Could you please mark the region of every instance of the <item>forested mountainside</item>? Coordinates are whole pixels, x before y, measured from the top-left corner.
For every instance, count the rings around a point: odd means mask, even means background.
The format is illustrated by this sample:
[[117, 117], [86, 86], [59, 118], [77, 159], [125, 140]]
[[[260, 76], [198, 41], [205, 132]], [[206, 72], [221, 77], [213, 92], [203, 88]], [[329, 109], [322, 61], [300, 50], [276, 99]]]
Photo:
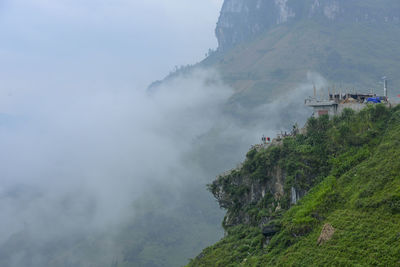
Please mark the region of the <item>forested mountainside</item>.
[[242, 166], [218, 177], [208, 188], [222, 206], [227, 211], [223, 224], [227, 234], [221, 241], [206, 249], [196, 258], [192, 260], [188, 266], [382, 266], [398, 266], [400, 262], [400, 105], [390, 109], [383, 105], [371, 105], [358, 113], [348, 109], [342, 114], [331, 119], [326, 115], [317, 119], [311, 118], [307, 123], [305, 133], [293, 135], [267, 147], [250, 150]]

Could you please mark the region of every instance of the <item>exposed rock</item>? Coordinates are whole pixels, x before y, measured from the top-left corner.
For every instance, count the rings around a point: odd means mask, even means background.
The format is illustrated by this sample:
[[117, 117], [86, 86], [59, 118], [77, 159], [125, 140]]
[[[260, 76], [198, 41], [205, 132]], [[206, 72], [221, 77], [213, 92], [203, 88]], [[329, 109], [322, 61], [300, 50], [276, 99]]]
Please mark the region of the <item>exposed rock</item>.
[[281, 209], [281, 204], [279, 203], [284, 195], [284, 183], [286, 175], [279, 166], [269, 170], [267, 175], [269, 179], [263, 181], [251, 179], [251, 178], [244, 175], [237, 169], [218, 177], [210, 187], [215, 188], [211, 190], [221, 207], [228, 210], [223, 223], [226, 226], [233, 226], [244, 223], [257, 225], [260, 223], [252, 220], [244, 207], [248, 207], [252, 205], [257, 205], [267, 197], [271, 200], [270, 206], [271, 212]]
[[287, 5], [288, 0], [225, 0], [221, 11], [219, 20], [217, 24], [216, 33], [219, 43], [219, 48], [223, 50], [234, 46], [257, 35], [274, 25], [286, 22], [291, 18], [295, 16], [295, 14]]
[[369, 5], [367, 1], [333, 0], [229, 0], [225, 0], [220, 15], [216, 30], [220, 50], [228, 49], [238, 44], [248, 40], [273, 27], [280, 24], [287, 23], [293, 20], [308, 19], [315, 19], [330, 22], [344, 21], [352, 23], [368, 22], [369, 23], [399, 23], [400, 5], [400, 1], [396, 0], [384, 0], [378, 5]]
[[262, 228], [262, 234], [266, 237], [271, 237], [275, 235], [275, 234], [279, 232], [280, 229], [275, 225], [269, 225]]
[[[217, 178], [214, 182], [207, 187], [217, 200], [221, 208], [228, 210], [222, 223], [224, 227], [230, 227], [242, 224], [246, 224], [260, 227], [261, 229], [270, 223], [281, 210], [284, 210], [297, 203], [307, 193], [306, 189], [298, 189], [294, 187], [290, 188], [286, 183], [286, 175], [285, 167], [280, 165], [277, 155], [273, 156], [275, 148], [283, 146], [283, 137], [280, 140], [274, 139], [271, 143], [253, 146], [246, 156], [246, 160], [235, 168], [220, 175]], [[261, 216], [256, 210], [263, 210]]]
[[306, 193], [304, 190], [299, 190], [294, 187], [292, 187], [291, 190], [291, 205], [296, 205], [297, 203]]
[[332, 238], [335, 232], [335, 228], [330, 224], [325, 224], [323, 227], [323, 228], [317, 242], [319, 244], [317, 245], [322, 245], [328, 241]]

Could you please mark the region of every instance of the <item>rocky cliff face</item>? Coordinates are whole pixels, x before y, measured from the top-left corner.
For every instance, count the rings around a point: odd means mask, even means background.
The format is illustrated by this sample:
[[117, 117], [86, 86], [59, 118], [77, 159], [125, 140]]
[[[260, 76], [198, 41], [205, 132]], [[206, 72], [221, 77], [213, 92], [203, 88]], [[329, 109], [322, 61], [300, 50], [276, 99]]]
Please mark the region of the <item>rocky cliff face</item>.
[[[226, 208], [227, 212], [223, 222], [224, 228], [241, 224], [259, 225], [261, 226], [269, 221], [269, 215], [278, 210], [281, 209], [281, 201], [285, 195], [284, 188], [285, 173], [279, 168], [275, 168], [268, 171], [268, 176], [272, 178], [265, 180], [257, 180], [251, 179], [251, 177], [242, 173], [238, 170], [233, 171], [227, 175], [219, 177], [214, 183], [215, 188], [213, 192], [221, 207]], [[252, 207], [263, 208], [267, 211], [264, 218], [254, 218], [250, 211]]]
[[220, 175], [213, 183], [209, 185], [209, 189], [217, 200], [221, 208], [227, 209], [227, 212], [222, 225], [226, 228], [242, 224], [257, 226], [262, 227], [266, 225], [281, 211], [293, 205], [306, 194], [306, 190], [294, 185], [289, 185], [287, 179], [287, 173], [284, 167], [278, 165], [280, 150], [283, 144], [274, 140], [273, 144], [265, 146], [261, 145], [254, 146], [247, 155], [246, 161], [237, 168]]
[[259, 34], [277, 25], [303, 19], [317, 19], [321, 21], [332, 22], [346, 21], [353, 23], [362, 23], [366, 22], [379, 23], [394, 23], [398, 24], [400, 21], [400, 1], [394, 0], [371, 1], [357, 0], [225, 0], [216, 29], [216, 34], [219, 44], [219, 49], [224, 50], [232, 47], [246, 40], [253, 38]]

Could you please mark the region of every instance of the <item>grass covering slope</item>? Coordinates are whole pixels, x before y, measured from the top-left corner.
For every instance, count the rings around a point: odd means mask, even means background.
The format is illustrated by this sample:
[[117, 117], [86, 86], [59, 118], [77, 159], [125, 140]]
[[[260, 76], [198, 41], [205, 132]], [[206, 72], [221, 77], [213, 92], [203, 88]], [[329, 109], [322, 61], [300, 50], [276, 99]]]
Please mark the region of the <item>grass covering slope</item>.
[[[281, 149], [295, 161], [293, 154], [297, 152], [297, 159], [301, 159], [306, 155], [311, 156], [322, 155], [320, 164], [324, 164], [325, 174], [299, 203], [287, 210], [275, 215], [281, 228], [267, 245], [259, 227], [241, 225], [227, 229], [228, 235], [213, 246], [205, 249], [199, 256], [191, 261], [188, 266], [373, 266], [400, 266], [400, 106], [390, 109], [379, 105], [371, 106], [357, 114], [350, 110], [345, 111], [341, 116], [330, 120], [326, 117], [309, 120], [307, 134], [285, 140], [286, 144], [291, 144], [290, 149], [284, 144]], [[332, 239], [321, 245], [316, 244], [322, 229], [327, 222], [336, 229]], [[300, 164], [296, 167], [301, 174], [305, 167]], [[313, 152], [307, 147], [307, 143], [312, 145]]]
[[[307, 82], [307, 73], [312, 72], [318, 73], [328, 80], [330, 87], [334, 84], [338, 87], [368, 91], [373, 87], [376, 91], [382, 87], [378, 83], [383, 75], [390, 77], [390, 84], [399, 84], [400, 50], [400, 26], [395, 24], [327, 22], [323, 21], [303, 19], [299, 21], [276, 26], [268, 30], [253, 40], [243, 43], [228, 51], [215, 53], [205, 59], [202, 65], [215, 67], [220, 70], [225, 81], [237, 91], [231, 102], [238, 103], [247, 108], [259, 105], [271, 100], [271, 96], [277, 97], [288, 93], [299, 87], [302, 82]], [[391, 97], [399, 94], [392, 91], [390, 91]]]

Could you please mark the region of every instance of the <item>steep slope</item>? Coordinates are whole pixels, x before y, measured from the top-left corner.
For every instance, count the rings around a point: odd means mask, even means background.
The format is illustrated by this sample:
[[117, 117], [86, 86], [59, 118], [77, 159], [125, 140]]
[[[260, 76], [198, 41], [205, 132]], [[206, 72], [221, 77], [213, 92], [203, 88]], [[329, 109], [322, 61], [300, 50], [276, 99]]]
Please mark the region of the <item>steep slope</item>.
[[[398, 266], [400, 257], [400, 107], [389, 109], [382, 106], [371, 106], [357, 114], [349, 110], [339, 117], [330, 120], [326, 117], [309, 120], [306, 134], [284, 139], [282, 144], [259, 150], [250, 152], [242, 168], [235, 174], [243, 179], [231, 181], [232, 173], [218, 178], [210, 188], [219, 201], [223, 193], [227, 202], [228, 217], [237, 216], [235, 225], [224, 224], [228, 235], [215, 245], [204, 250], [189, 266], [321, 266], [327, 264], [333, 266]], [[266, 187], [266, 194], [257, 196], [250, 202], [245, 201], [253, 194], [251, 184], [262, 183], [266, 185], [276, 180], [276, 176], [267, 175], [270, 171], [280, 167], [286, 174], [283, 181], [284, 197], [267, 194], [275, 192], [273, 188]], [[309, 192], [299, 203], [295, 204], [289, 200], [293, 197], [293, 187]], [[251, 220], [242, 220], [247, 217]]]
[[[369, 92], [372, 88], [379, 93], [381, 87], [378, 83], [383, 75], [390, 78], [391, 91], [388, 93], [393, 97], [400, 93], [395, 86], [400, 83], [400, 65], [399, 61], [400, 45], [400, 2], [393, 0], [376, 1], [342, 0], [225, 0], [216, 29], [219, 47], [202, 62], [194, 67], [213, 67], [219, 69], [225, 81], [235, 89], [236, 93], [231, 102], [231, 112], [237, 112], [235, 106], [239, 104], [247, 110], [293, 91], [306, 79], [309, 72], [319, 73], [328, 81], [327, 85]], [[172, 76], [181, 74], [191, 70], [191, 66], [180, 70]]]
[[[389, 77], [390, 95], [397, 95], [395, 85], [400, 83], [400, 27], [399, 23], [400, 5], [398, 1], [390, 0], [377, 1], [345, 0], [289, 0], [285, 1], [271, 0], [225, 0], [216, 29], [219, 48], [208, 56], [204, 61], [196, 65], [181, 68], [166, 80], [190, 73], [194, 68], [201, 67], [217, 68], [223, 77], [224, 81], [236, 90], [226, 107], [226, 111], [239, 121], [250, 124], [255, 122], [254, 109], [279, 97], [292, 93], [299, 85], [307, 80], [308, 73], [313, 72], [318, 73], [328, 80], [326, 85], [368, 91], [373, 87], [378, 94], [381, 86], [378, 82], [384, 74]], [[253, 207], [247, 206], [252, 211], [237, 215], [233, 208], [223, 224], [232, 226], [247, 221], [258, 229], [259, 219], [271, 216], [269, 209], [275, 211], [278, 205], [284, 209], [290, 207], [291, 184], [283, 184], [280, 188], [286, 192], [280, 201], [275, 201], [274, 207], [263, 208], [263, 212], [258, 212], [260, 203], [253, 203]], [[149, 251], [159, 251], [156, 242], [168, 244], [170, 235], [165, 234], [167, 241], [161, 236], [151, 242], [147, 242], [146, 248], [137, 252], [136, 246], [140, 247], [141, 242], [135, 242], [126, 252], [128, 262], [135, 263], [135, 257], [152, 264]], [[295, 187], [300, 196], [321, 179], [318, 174], [327, 170], [305, 171], [309, 178], [316, 181], [304, 181], [303, 187]], [[203, 150], [204, 154], [209, 155], [229, 151], [235, 142], [218, 146], [215, 151]], [[313, 165], [322, 169], [325, 165], [320, 163], [320, 158], [314, 156]], [[157, 255], [162, 257], [172, 255], [171, 250], [163, 249]], [[287, 113], [297, 113], [294, 107], [288, 107]], [[162, 222], [163, 216], [154, 216], [153, 220]], [[269, 186], [260, 182], [255, 188]], [[254, 194], [263, 194], [262, 190], [255, 189]], [[239, 182], [240, 176], [230, 178]], [[151, 88], [156, 89], [159, 83], [155, 83]], [[239, 199], [238, 211], [242, 210]], [[206, 138], [213, 139], [213, 133]], [[246, 196], [250, 201], [253, 196]], [[182, 218], [175, 218], [177, 223]], [[266, 117], [265, 126], [269, 123]], [[213, 157], [209, 157], [210, 161], [214, 161]], [[282, 173], [282, 178], [288, 174]], [[193, 226], [193, 232], [198, 230]], [[141, 231], [147, 230], [142, 226]], [[234, 238], [234, 234], [227, 238]], [[272, 195], [278, 192], [273, 190]]]
[[[380, 93], [382, 85], [378, 83], [384, 75], [389, 77], [389, 96], [394, 97], [400, 92], [397, 86], [400, 82], [400, 26], [399, 22], [400, 12], [400, 2], [393, 0], [374, 1], [368, 0], [225, 0], [217, 26], [216, 33], [220, 47], [199, 64], [182, 68], [168, 77], [166, 80], [189, 73], [195, 68], [202, 67], [218, 69], [226, 83], [234, 88], [235, 93], [226, 105], [226, 112], [246, 126], [256, 123], [255, 114], [260, 117], [258, 107], [279, 98], [282, 103], [278, 113], [282, 122], [292, 121], [285, 114], [297, 114], [298, 110], [292, 106], [284, 106], [285, 99], [280, 97], [292, 94], [303, 83], [307, 81], [309, 73], [318, 73], [327, 80], [325, 86], [368, 92], [373, 88], [375, 92]], [[285, 193], [280, 201], [275, 200], [274, 207], [260, 208], [261, 202], [246, 207], [250, 210], [238, 215], [234, 209], [228, 210], [228, 219], [223, 220], [225, 225], [239, 225], [238, 235], [233, 234], [224, 239], [231, 247], [217, 257], [230, 257], [230, 251], [236, 251], [238, 244], [245, 245], [242, 252], [247, 255], [246, 247], [251, 245], [253, 241], [251, 234], [247, 235], [249, 243], [239, 243], [235, 238], [241, 237], [246, 230], [255, 235], [255, 240], [262, 239], [259, 228], [260, 218], [271, 217], [270, 210], [275, 211], [279, 204], [282, 209], [289, 208], [291, 200], [291, 184], [281, 184]], [[314, 173], [308, 169], [304, 171], [312, 181], [303, 181], [303, 187], [294, 186], [300, 196], [306, 192], [327, 175], [326, 170], [319, 170]], [[312, 156], [312, 165], [321, 168], [328, 165], [326, 159], [323, 165], [318, 157]], [[204, 154], [211, 155], [228, 150], [233, 142], [211, 152], [209, 150]], [[265, 187], [269, 185], [262, 182], [253, 186], [255, 195], [264, 193], [258, 186]], [[268, 114], [263, 113], [265, 128], [273, 128]], [[253, 228], [239, 226], [242, 222], [249, 222]], [[237, 210], [241, 213], [243, 207], [239, 197]], [[241, 176], [226, 178], [239, 183]], [[294, 173], [286, 181], [294, 180]], [[288, 175], [282, 172], [280, 177], [284, 178]], [[257, 154], [261, 159], [266, 155]], [[268, 176], [279, 178], [272, 173]], [[319, 177], [320, 171], [325, 176]], [[279, 191], [272, 191], [272, 196]], [[155, 82], [153, 89], [158, 88]], [[226, 231], [234, 231], [233, 227]], [[252, 199], [251, 195], [245, 198]], [[302, 102], [303, 96], [298, 101]], [[248, 186], [246, 181], [243, 186]]]
[[[237, 104], [244, 108], [241, 112], [245, 115], [253, 108], [270, 101], [279, 96], [283, 96], [298, 88], [299, 84], [306, 81], [309, 73], [318, 73], [327, 80], [326, 86], [368, 92], [372, 89], [379, 94], [382, 90], [379, 82], [383, 76], [389, 77], [389, 96], [396, 97], [400, 92], [397, 86], [400, 82], [400, 45], [400, 2], [393, 0], [375, 1], [347, 0], [226, 0], [223, 5], [216, 29], [219, 47], [200, 63], [182, 68], [170, 75], [167, 79], [190, 72], [193, 68], [202, 67], [218, 68], [225, 82], [233, 87], [236, 92], [229, 104], [230, 112], [238, 114]], [[156, 88], [159, 83], [155, 83], [151, 88]]]
[[216, 66], [221, 72], [226, 82], [236, 89], [236, 94], [232, 100], [248, 108], [256, 106], [271, 100], [279, 95], [285, 95], [298, 87], [300, 83], [306, 82], [308, 72], [317, 72], [327, 80], [327, 86], [353, 89], [361, 91], [369, 91], [373, 89], [378, 93], [382, 93], [379, 81], [383, 75], [390, 77], [390, 86], [389, 95], [394, 96], [400, 92], [394, 85], [400, 84], [399, 46], [400, 40], [400, 26], [393, 24], [329, 22], [319, 22], [314, 20], [306, 19], [298, 22], [282, 24], [274, 27], [252, 41], [241, 44], [227, 51], [217, 51], [203, 62], [203, 66]]
[[290, 22], [297, 22], [306, 19], [310, 19], [321, 22], [326, 22], [328, 21], [336, 23], [341, 22], [350, 23], [397, 24], [400, 22], [400, 4], [394, 0], [373, 1], [353, 0], [256, 0], [225, 0], [222, 8], [221, 13], [216, 30], [220, 50], [226, 50], [259, 35], [264, 32], [278, 25]]

